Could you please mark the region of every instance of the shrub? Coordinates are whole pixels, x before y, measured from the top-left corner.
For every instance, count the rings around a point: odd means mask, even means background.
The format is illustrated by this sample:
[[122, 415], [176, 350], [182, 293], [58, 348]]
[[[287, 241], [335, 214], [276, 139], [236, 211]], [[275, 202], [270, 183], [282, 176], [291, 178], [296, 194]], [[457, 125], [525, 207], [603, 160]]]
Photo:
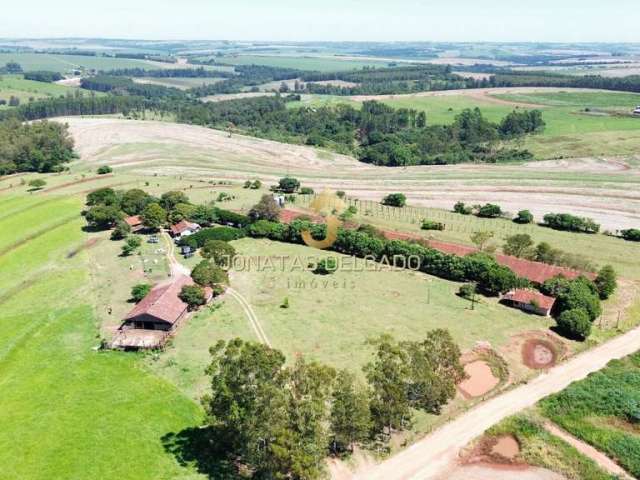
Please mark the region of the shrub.
[[194, 310], [206, 303], [206, 299], [204, 289], [197, 285], [184, 285], [179, 294], [179, 298], [188, 305], [188, 310]]
[[142, 242], [140, 237], [134, 235], [127, 237], [126, 242], [122, 247], [122, 256], [129, 256], [141, 246]]
[[500, 206], [493, 204], [487, 203], [479, 208], [477, 212], [477, 217], [490, 218], [496, 218], [502, 216], [502, 211]]
[[113, 172], [113, 170], [110, 166], [104, 165], [105, 166], [100, 166], [97, 170], [97, 174], [101, 175], [108, 174]]
[[300, 187], [300, 181], [295, 178], [286, 176], [288, 177], [281, 178], [278, 183], [278, 189], [283, 192], [291, 194], [296, 192]]
[[442, 231], [445, 229], [445, 225], [443, 223], [429, 220], [426, 219], [422, 221], [421, 229], [426, 230], [435, 230]]
[[516, 234], [507, 237], [505, 243], [502, 248], [505, 254], [514, 256], [519, 257], [528, 257], [531, 253], [531, 248], [534, 244], [534, 243], [530, 235], [526, 234]]
[[314, 194], [314, 189], [309, 187], [302, 187], [299, 192], [300, 194], [307, 195]]
[[626, 240], [640, 242], [640, 229], [628, 229], [626, 230], [622, 230], [621, 233], [622, 238]]
[[589, 318], [589, 314], [582, 308], [574, 308], [563, 312], [558, 316], [557, 321], [558, 328], [566, 335], [571, 338], [584, 339], [588, 338], [591, 332], [592, 323]]
[[464, 215], [469, 215], [473, 212], [471, 207], [467, 207], [463, 202], [459, 201], [454, 205], [453, 209], [454, 213], [458, 213]]
[[281, 209], [272, 195], [267, 194], [263, 195], [259, 203], [252, 207], [249, 213], [249, 217], [254, 221], [259, 220], [266, 220], [275, 222], [279, 219], [280, 211]]
[[615, 291], [617, 287], [617, 276], [615, 271], [612, 266], [606, 264], [599, 272], [594, 282], [599, 294], [600, 299], [605, 300], [609, 298]]
[[312, 271], [314, 274], [325, 275], [331, 274], [338, 270], [338, 264], [336, 258], [332, 257], [328, 257], [320, 260], [315, 264], [315, 268]]
[[406, 196], [401, 193], [392, 193], [383, 198], [381, 204], [387, 206], [400, 207], [404, 207], [406, 204]]
[[137, 284], [132, 288], [131, 293], [131, 298], [135, 303], [139, 303], [143, 298], [147, 296], [151, 289], [151, 285], [147, 284]]
[[218, 208], [215, 208], [214, 212], [217, 219], [217, 223], [222, 225], [231, 226], [239, 228], [245, 227], [251, 223], [251, 218], [247, 216], [240, 214], [231, 211]]
[[39, 190], [46, 186], [46, 181], [42, 179], [35, 179], [28, 182], [28, 186], [33, 190]]
[[461, 297], [469, 300], [473, 298], [476, 292], [476, 286], [473, 284], [464, 284], [459, 287], [458, 295]]
[[534, 217], [532, 213], [528, 210], [522, 210], [517, 213], [517, 216], [512, 220], [516, 223], [521, 224], [529, 224], [533, 222], [534, 221]]
[[226, 242], [236, 240], [245, 236], [244, 230], [231, 227], [216, 227], [214, 228], [208, 228], [202, 229], [191, 235], [183, 238], [179, 241], [179, 245], [184, 246], [190, 246], [195, 249], [203, 247], [207, 241], [214, 240], [218, 240]]
[[228, 273], [219, 266], [214, 264], [207, 260], [202, 260], [193, 270], [191, 275], [195, 283], [201, 286], [213, 287], [217, 285], [227, 285], [229, 282]]
[[594, 222], [592, 218], [580, 217], [565, 213], [555, 214], [551, 213], [543, 216], [544, 224], [549, 227], [558, 230], [570, 231], [584, 233], [596, 233], [600, 230], [600, 225]]
[[219, 240], [208, 240], [202, 248], [201, 255], [205, 258], [211, 260], [214, 264], [224, 268], [229, 268], [236, 255], [236, 250], [227, 242]]

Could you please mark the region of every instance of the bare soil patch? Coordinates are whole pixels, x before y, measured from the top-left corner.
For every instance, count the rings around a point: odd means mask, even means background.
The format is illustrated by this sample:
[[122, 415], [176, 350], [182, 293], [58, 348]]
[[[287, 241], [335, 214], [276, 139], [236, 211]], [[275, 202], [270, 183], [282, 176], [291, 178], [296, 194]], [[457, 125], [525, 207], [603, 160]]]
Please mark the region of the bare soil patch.
[[518, 442], [514, 437], [510, 435], [506, 435], [498, 438], [494, 446], [492, 447], [491, 452], [492, 455], [497, 455], [503, 458], [510, 460], [514, 460], [518, 455], [520, 451], [520, 446]]
[[550, 341], [539, 339], [530, 339], [525, 341], [522, 347], [522, 362], [528, 367], [532, 369], [545, 369], [553, 367], [557, 363], [558, 355], [555, 345]]
[[481, 360], [477, 360], [463, 366], [468, 378], [459, 383], [458, 388], [466, 398], [472, 398], [479, 397], [487, 393], [497, 386], [501, 379], [494, 376], [490, 366], [487, 362]]

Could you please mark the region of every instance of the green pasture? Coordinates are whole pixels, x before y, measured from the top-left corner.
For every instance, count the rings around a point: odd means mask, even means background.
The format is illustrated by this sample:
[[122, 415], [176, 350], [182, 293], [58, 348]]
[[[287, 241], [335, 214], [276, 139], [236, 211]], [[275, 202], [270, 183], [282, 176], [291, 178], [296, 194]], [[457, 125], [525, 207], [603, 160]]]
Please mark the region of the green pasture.
[[[3, 479], [99, 478], [110, 479], [154, 479], [198, 478], [194, 470], [179, 465], [174, 456], [166, 451], [162, 439], [166, 435], [201, 423], [201, 409], [169, 383], [141, 369], [139, 356], [113, 352], [102, 353], [95, 350], [99, 340], [92, 298], [92, 280], [88, 273], [86, 251], [69, 258], [69, 251], [88, 239], [81, 229], [84, 223], [78, 215], [82, 205], [79, 198], [51, 198], [51, 206], [40, 206], [36, 196], [15, 195], [10, 197], [0, 196], [3, 216], [0, 220], [3, 241], [15, 244], [10, 250], [0, 253], [0, 390], [0, 463]], [[3, 237], [8, 230], [12, 232], [13, 240]]]
[[541, 412], [570, 433], [590, 444], [610, 457], [636, 478], [640, 475], [640, 430], [636, 419], [637, 405], [640, 400], [640, 354], [637, 353], [623, 359], [610, 362], [605, 369], [592, 374], [585, 379], [574, 383], [564, 390], [543, 400], [540, 404]]
[[[69, 93], [74, 93], [79, 90], [89, 95], [88, 91], [74, 87], [50, 83], [33, 81], [24, 79], [21, 75], [4, 75], [0, 77], [0, 99], [8, 101], [12, 95], [19, 98], [22, 104], [28, 102], [30, 98], [38, 99], [63, 96]], [[97, 94], [104, 95], [98, 91]]]
[[0, 65], [6, 64], [7, 62], [14, 61], [20, 64], [24, 71], [45, 70], [63, 73], [77, 69], [87, 69], [106, 70], [122, 68], [136, 68], [153, 69], [162, 68], [162, 64], [154, 63], [144, 60], [105, 57], [76, 55], [42, 54], [30, 53], [0, 53]]

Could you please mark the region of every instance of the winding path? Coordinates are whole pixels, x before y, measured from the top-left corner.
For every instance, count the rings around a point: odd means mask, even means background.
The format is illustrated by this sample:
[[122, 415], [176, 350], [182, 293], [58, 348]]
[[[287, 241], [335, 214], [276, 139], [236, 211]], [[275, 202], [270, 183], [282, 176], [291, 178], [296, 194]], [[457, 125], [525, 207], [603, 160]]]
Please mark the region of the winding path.
[[454, 465], [460, 449], [489, 428], [505, 418], [533, 405], [544, 397], [560, 391], [573, 382], [583, 379], [589, 374], [601, 369], [611, 360], [618, 359], [633, 353], [640, 349], [640, 326], [628, 332], [586, 352], [580, 354], [540, 375], [528, 383], [507, 392], [477, 406], [433, 432], [405, 450], [377, 465], [357, 473], [353, 478], [359, 480], [381, 480], [430, 479], [446, 475]]
[[[225, 291], [239, 303], [247, 318], [259, 341], [271, 348], [271, 344], [255, 312], [249, 302], [236, 290], [227, 285]], [[190, 270], [176, 259], [175, 252], [175, 245], [171, 238], [167, 232], [163, 232], [163, 238], [165, 239], [167, 247], [167, 257], [169, 264], [171, 276], [184, 275], [188, 276], [191, 274]]]

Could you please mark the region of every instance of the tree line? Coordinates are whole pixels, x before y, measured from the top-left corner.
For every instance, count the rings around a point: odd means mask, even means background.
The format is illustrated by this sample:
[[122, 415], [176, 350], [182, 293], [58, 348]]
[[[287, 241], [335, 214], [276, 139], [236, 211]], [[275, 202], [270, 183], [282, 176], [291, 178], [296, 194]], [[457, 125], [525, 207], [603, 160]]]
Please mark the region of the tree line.
[[202, 67], [198, 68], [182, 68], [160, 69], [129, 68], [115, 69], [101, 72], [101, 74], [108, 76], [139, 77], [170, 78], [230, 78], [237, 75], [232, 72], [216, 70], [209, 70]]
[[50, 172], [59, 171], [64, 168], [64, 164], [76, 157], [74, 150], [74, 143], [69, 133], [67, 126], [60, 123], [43, 121], [31, 123], [22, 123], [16, 120], [0, 121], [0, 175], [4, 175], [19, 172]]
[[338, 454], [352, 451], [355, 445], [386, 441], [393, 432], [410, 428], [415, 409], [437, 415], [442, 406], [455, 396], [456, 384], [466, 376], [460, 361], [460, 351], [447, 330], [432, 330], [423, 340], [398, 342], [387, 334], [370, 341], [374, 349], [373, 359], [362, 369], [366, 384], [348, 370], [338, 370], [326, 365], [300, 357], [291, 365], [287, 365], [285, 357], [281, 352], [261, 344], [235, 339], [228, 342], [220, 341], [210, 350], [212, 359], [206, 373], [211, 377], [211, 390], [201, 401], [205, 408], [212, 455], [222, 455], [250, 470], [255, 478], [316, 479], [324, 473], [324, 460], [331, 453]]

